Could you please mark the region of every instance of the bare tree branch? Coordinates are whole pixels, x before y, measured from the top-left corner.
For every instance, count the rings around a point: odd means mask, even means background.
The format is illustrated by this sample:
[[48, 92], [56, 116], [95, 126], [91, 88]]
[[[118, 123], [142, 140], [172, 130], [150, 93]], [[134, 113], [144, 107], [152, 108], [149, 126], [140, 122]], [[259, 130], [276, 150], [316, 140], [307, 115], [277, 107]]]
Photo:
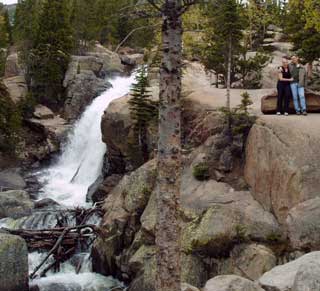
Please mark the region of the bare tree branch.
[[121, 46], [127, 41], [129, 37], [137, 31], [149, 28], [155, 27], [160, 25], [159, 22], [158, 24], [143, 26], [136, 28], [129, 32], [129, 34], [119, 43], [114, 52], [117, 53]]

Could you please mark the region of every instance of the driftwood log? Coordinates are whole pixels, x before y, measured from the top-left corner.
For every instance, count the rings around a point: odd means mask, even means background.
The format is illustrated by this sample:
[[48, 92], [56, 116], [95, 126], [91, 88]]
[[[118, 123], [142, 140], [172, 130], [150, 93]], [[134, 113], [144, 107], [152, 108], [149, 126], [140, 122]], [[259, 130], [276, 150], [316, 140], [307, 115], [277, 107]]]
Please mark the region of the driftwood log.
[[[13, 235], [17, 235], [21, 237], [26, 241], [29, 251], [46, 251], [48, 252], [46, 256], [42, 261], [33, 271], [30, 275], [31, 280], [37, 277], [37, 276], [44, 277], [48, 271], [53, 269], [56, 273], [60, 268], [60, 264], [68, 260], [77, 252], [87, 250], [97, 237], [98, 236], [104, 237], [103, 232], [100, 227], [86, 223], [93, 214], [103, 215], [102, 214], [100, 207], [94, 206], [92, 209], [85, 209], [79, 208], [68, 210], [67, 212], [75, 215], [75, 226], [64, 225], [67, 219], [62, 219], [58, 220], [57, 226], [53, 228], [49, 229], [34, 230], [28, 229], [13, 229], [1, 228], [5, 231]], [[81, 265], [76, 268], [81, 270]], [[48, 261], [51, 257], [53, 260]], [[43, 266], [44, 268], [40, 271]]]

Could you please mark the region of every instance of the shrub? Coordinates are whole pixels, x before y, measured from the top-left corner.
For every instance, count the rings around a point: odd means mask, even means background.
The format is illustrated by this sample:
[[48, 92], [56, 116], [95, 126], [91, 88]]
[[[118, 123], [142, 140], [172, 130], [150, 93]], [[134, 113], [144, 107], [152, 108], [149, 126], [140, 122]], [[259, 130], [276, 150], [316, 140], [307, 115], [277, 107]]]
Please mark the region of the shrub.
[[209, 171], [209, 166], [205, 163], [201, 163], [195, 166], [194, 165], [193, 171], [193, 175], [197, 180], [201, 181], [208, 180], [210, 176]]

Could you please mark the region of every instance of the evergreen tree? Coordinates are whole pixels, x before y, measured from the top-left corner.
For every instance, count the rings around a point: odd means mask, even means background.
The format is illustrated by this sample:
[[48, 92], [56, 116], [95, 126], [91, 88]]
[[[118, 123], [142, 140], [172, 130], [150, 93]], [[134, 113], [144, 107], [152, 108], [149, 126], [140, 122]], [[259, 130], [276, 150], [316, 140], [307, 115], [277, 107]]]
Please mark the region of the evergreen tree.
[[8, 13], [5, 9], [3, 5], [0, 2], [0, 48], [6, 48], [9, 46], [10, 42], [10, 26], [8, 17]]
[[288, 6], [288, 10], [289, 10], [286, 23], [286, 31], [289, 35], [290, 40], [293, 42], [294, 46], [293, 50], [298, 52], [299, 56], [303, 58], [306, 62], [311, 63], [316, 59], [320, 57], [320, 32], [316, 31], [316, 26], [311, 25], [307, 23], [308, 15], [306, 5], [308, 2], [297, 0], [290, 0]]
[[32, 52], [31, 68], [32, 86], [32, 92], [37, 100], [50, 106], [54, 106], [63, 100], [63, 87], [62, 85], [65, 73], [68, 67], [73, 44], [72, 35], [69, 20], [70, 20], [68, 8], [66, 0], [48, 0], [44, 2], [40, 17], [39, 18], [39, 27]]
[[157, 103], [150, 99], [151, 96], [148, 90], [149, 85], [146, 66], [142, 66], [139, 70], [136, 77], [136, 83], [132, 85], [131, 95], [132, 97], [129, 102], [130, 107], [130, 111], [131, 117], [134, 122], [134, 139], [133, 146], [136, 146], [140, 152], [142, 156], [143, 162], [147, 162], [149, 158], [148, 154], [147, 133], [147, 128], [151, 121], [156, 119], [157, 115]]

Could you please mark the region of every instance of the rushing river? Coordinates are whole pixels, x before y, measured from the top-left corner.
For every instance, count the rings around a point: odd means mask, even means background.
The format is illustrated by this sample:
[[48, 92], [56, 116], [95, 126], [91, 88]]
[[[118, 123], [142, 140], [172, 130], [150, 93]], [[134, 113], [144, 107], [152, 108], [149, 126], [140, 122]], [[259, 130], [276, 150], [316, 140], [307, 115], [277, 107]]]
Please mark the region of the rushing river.
[[[50, 198], [54, 200], [64, 207], [71, 208], [80, 206], [84, 207], [88, 206], [86, 202], [86, 196], [89, 186], [98, 178], [101, 173], [106, 147], [102, 140], [100, 124], [102, 115], [110, 102], [128, 93], [134, 80], [134, 73], [129, 77], [118, 76], [111, 80], [112, 88], [108, 89], [93, 101], [74, 125], [73, 129], [70, 133], [60, 155], [57, 159], [49, 168], [45, 169], [37, 174], [39, 181], [44, 185], [41, 190], [39, 199]], [[84, 252], [80, 252], [75, 255], [68, 261], [62, 264], [61, 268], [59, 273], [48, 272], [46, 277], [33, 279], [29, 285], [39, 291], [109, 291], [123, 285], [116, 280], [110, 277], [106, 277], [92, 272], [92, 265], [90, 257], [90, 248]], [[56, 227], [58, 211], [48, 211], [36, 212], [31, 216], [17, 220], [7, 219], [0, 221], [0, 227], [34, 229], [42, 229]], [[31, 273], [47, 254], [34, 252], [29, 254], [29, 269]], [[95, 224], [99, 223], [99, 219], [92, 217], [90, 223]], [[79, 274], [76, 274], [76, 269], [79, 264], [81, 260], [81, 268]], [[68, 224], [72, 226], [75, 222], [71, 218]]]

